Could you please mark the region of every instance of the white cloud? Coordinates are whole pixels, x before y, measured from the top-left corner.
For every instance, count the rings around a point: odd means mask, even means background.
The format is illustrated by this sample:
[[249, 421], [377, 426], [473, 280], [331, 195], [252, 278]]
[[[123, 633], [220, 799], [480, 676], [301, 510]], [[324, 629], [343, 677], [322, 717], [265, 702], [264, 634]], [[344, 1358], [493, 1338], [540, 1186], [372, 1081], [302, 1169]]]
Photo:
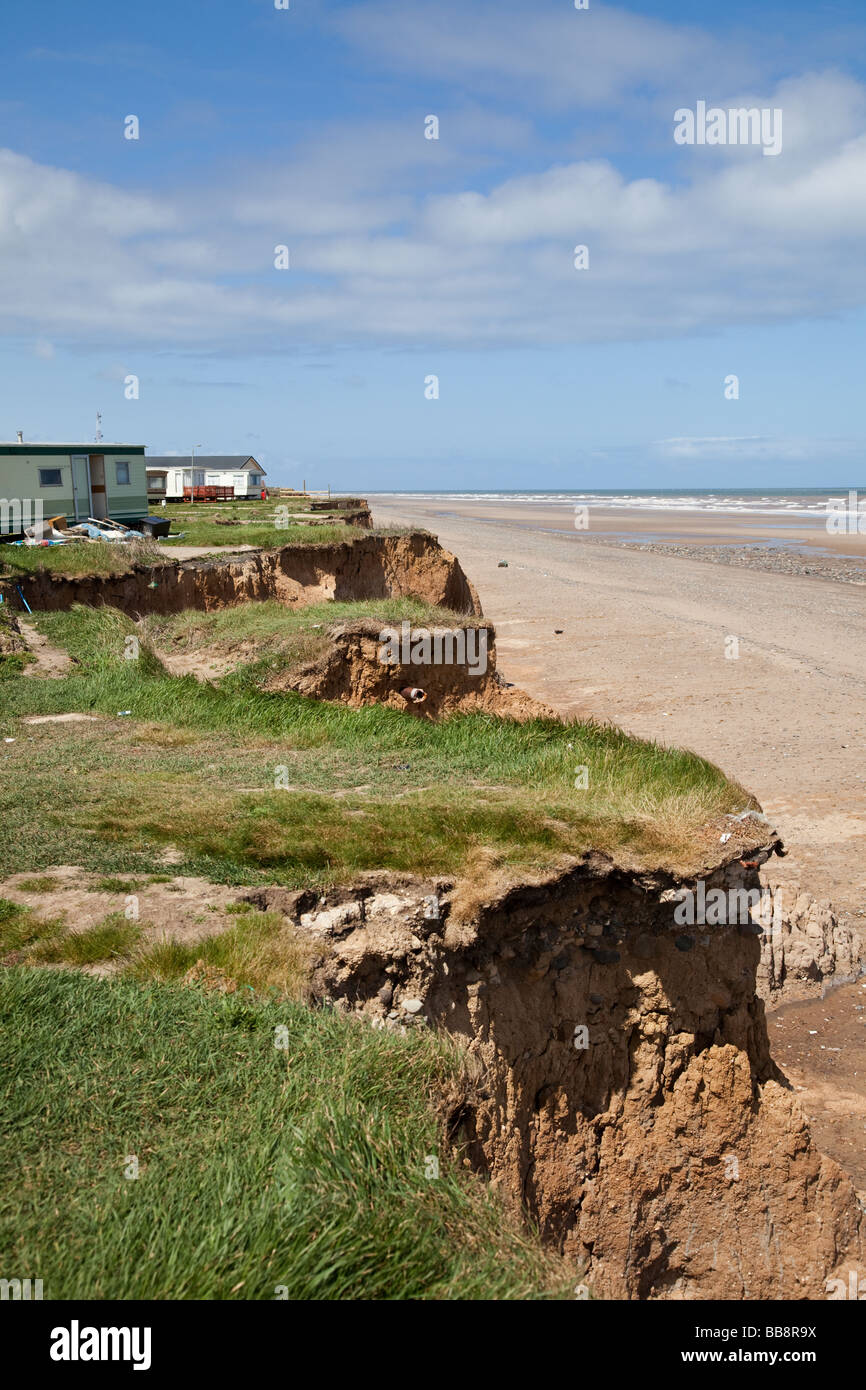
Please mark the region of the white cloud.
[[[53, 341], [113, 343], [125, 357], [136, 343], [277, 349], [339, 343], [509, 345], [648, 338], [844, 311], [866, 302], [866, 271], [860, 249], [866, 226], [866, 88], [835, 72], [807, 75], [756, 95], [755, 101], [785, 110], [785, 145], [779, 158], [763, 158], [759, 149], [670, 147], [678, 179], [627, 177], [605, 158], [558, 163], [492, 183], [477, 107], [462, 112], [464, 144], [424, 142], [421, 121], [370, 124], [321, 133], [293, 162], [244, 171], [233, 182], [150, 196], [0, 151], [0, 294], [7, 331]], [[638, 45], [632, 42], [616, 71], [635, 81]], [[582, 242], [590, 247], [590, 270], [575, 271], [572, 248]], [[292, 270], [273, 269], [274, 246], [290, 245]], [[690, 53], [688, 37], [677, 50], [680, 64]], [[444, 61], [452, 39], [439, 35]], [[515, 15], [503, 21], [514, 39]]]
[[710, 461], [808, 461], [817, 457], [830, 461], [859, 457], [862, 451], [862, 441], [846, 439], [826, 439], [759, 436], [719, 436], [715, 437], [685, 437], [665, 439], [653, 443], [652, 450], [656, 456], [667, 460]]
[[732, 82], [753, 66], [742, 46], [720, 43], [699, 29], [641, 16], [603, 4], [579, 12], [563, 0], [555, 5], [527, 5], [520, 0], [476, 0], [470, 5], [439, 0], [437, 4], [406, 7], [404, 0], [383, 0], [337, 13], [332, 22], [337, 31], [375, 60], [490, 92], [505, 92], [512, 103], [528, 100], [558, 107], [589, 107], [613, 105], [638, 86], [664, 87], [687, 72], [694, 81]]

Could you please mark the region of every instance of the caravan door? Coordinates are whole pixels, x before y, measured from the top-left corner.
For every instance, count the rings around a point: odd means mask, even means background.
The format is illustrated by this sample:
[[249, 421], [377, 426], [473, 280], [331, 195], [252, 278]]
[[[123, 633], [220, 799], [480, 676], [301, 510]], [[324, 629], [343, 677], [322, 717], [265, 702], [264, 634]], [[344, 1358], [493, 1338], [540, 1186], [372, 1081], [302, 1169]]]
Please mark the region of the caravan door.
[[108, 509], [106, 485], [105, 462], [104, 455], [94, 454], [89, 456], [90, 466], [90, 484], [92, 503], [92, 510], [91, 514], [95, 519], [108, 518]]
[[76, 522], [83, 520], [92, 514], [92, 501], [90, 493], [89, 459], [86, 454], [70, 455], [74, 504], [74, 518]]

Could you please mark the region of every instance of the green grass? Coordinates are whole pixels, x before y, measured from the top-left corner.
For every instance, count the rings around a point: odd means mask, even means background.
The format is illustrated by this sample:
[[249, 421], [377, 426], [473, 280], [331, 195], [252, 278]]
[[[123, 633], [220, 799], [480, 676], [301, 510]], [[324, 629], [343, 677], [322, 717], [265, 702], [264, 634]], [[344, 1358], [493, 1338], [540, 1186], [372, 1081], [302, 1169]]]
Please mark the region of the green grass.
[[279, 670], [280, 674], [318, 660], [331, 648], [331, 627], [363, 620], [399, 630], [402, 620], [423, 628], [477, 625], [481, 620], [412, 599], [403, 598], [344, 602], [328, 602], [292, 609], [275, 599], [241, 604], [211, 612], [188, 610], [172, 615], [152, 615], [140, 624], [140, 634], [158, 657], [206, 651], [209, 658], [218, 658], [247, 667], [248, 679], [264, 680]]
[[43, 963], [65, 963], [79, 966], [113, 960], [130, 955], [140, 938], [141, 928], [134, 922], [127, 920], [121, 912], [109, 915], [101, 922], [78, 932], [69, 932], [46, 941], [40, 939], [31, 953], [33, 959]]
[[[141, 625], [143, 635], [158, 649], [194, 650], [199, 647], [222, 644], [228, 647], [243, 641], [270, 642], [292, 636], [326, 630], [328, 626], [366, 619], [397, 628], [404, 619], [416, 626], [475, 626], [485, 621], [411, 598], [390, 598], [350, 602], [328, 602], [293, 608], [275, 599], [239, 604], [210, 612], [190, 609], [174, 614], [149, 616]], [[85, 641], [89, 639], [90, 630], [86, 627], [81, 631]], [[74, 630], [71, 626], [66, 628], [67, 641]]]
[[89, 891], [114, 894], [133, 895], [145, 884], [145, 880], [133, 879], [124, 879], [113, 877], [104, 877], [89, 886]]
[[0, 897], [0, 958], [13, 952], [22, 953], [24, 958], [42, 963], [66, 963], [79, 966], [129, 956], [140, 940], [141, 930], [138, 924], [127, 920], [121, 912], [111, 914], [98, 923], [79, 932], [70, 932], [64, 916], [43, 919], [34, 910]]
[[[113, 609], [79, 610], [39, 616], [39, 628], [80, 661], [71, 674], [53, 681], [6, 680], [0, 732], [17, 736], [4, 750], [8, 776], [0, 791], [0, 872], [72, 862], [110, 876], [149, 873], [167, 845], [179, 847], [184, 859], [178, 870], [232, 883], [274, 880], [295, 885], [332, 882], [367, 867], [453, 874], [469, 873], [481, 847], [490, 848], [507, 867], [536, 870], [591, 848], [607, 850], [625, 862], [682, 869], [718, 850], [718, 834], [702, 834], [711, 819], [751, 804], [747, 794], [718, 769], [689, 751], [665, 748], [595, 723], [534, 720], [522, 724], [485, 715], [455, 716], [433, 725], [378, 706], [355, 711], [289, 693], [262, 692], [255, 667], [243, 667], [215, 685], [170, 676], [146, 642], [138, 662], [123, 659], [124, 637], [136, 624]], [[104, 713], [106, 723], [21, 729], [15, 715], [73, 710]], [[575, 771], [589, 767], [589, 789], [574, 789]], [[65, 799], [57, 804], [55, 768], [63, 768]], [[129, 721], [113, 718], [122, 708], [134, 711]]]
[[[16, 968], [0, 972], [0, 1015], [5, 1036], [0, 1047], [0, 1250], [3, 1272], [42, 1278], [45, 1299], [273, 1299], [282, 1287], [291, 1299], [454, 1300], [571, 1298], [579, 1272], [541, 1246], [486, 1185], [448, 1157], [433, 1107], [444, 1089], [460, 1085], [460, 1059], [452, 1044], [425, 1029], [398, 1036], [370, 1029], [341, 1015], [256, 999], [220, 998], [197, 990]], [[428, 1156], [439, 1157], [440, 1177], [427, 1179]]]
[[219, 526], [212, 514], [175, 517], [172, 535], [161, 541], [150, 538], [132, 542], [84, 542], [46, 547], [19, 547], [8, 544], [0, 545], [0, 580], [15, 580], [38, 571], [49, 571], [60, 576], [79, 577], [92, 574], [109, 576], [127, 573], [137, 565], [150, 566], [173, 561], [172, 551], [177, 546], [236, 547], [240, 545], [271, 549], [287, 546], [325, 545], [348, 542], [372, 534], [393, 534], [393, 527], [374, 532], [342, 523], [312, 525], [302, 522], [281, 527], [274, 522], [274, 506], [271, 502], [268, 513], [250, 525]]
[[20, 880], [16, 887], [21, 893], [43, 894], [50, 893], [61, 887], [59, 880], [45, 875]]
[[141, 541], [112, 543], [104, 542], [86, 542], [48, 547], [17, 547], [10, 545], [0, 545], [0, 579], [16, 579], [38, 571], [47, 571], [65, 576], [76, 577], [87, 575], [117, 575], [126, 573], [137, 565], [152, 565], [164, 562], [165, 557], [157, 541], [147, 538]]
[[275, 525], [273, 520], [242, 526], [223, 526], [208, 518], [195, 516], [176, 522], [174, 529], [178, 534], [163, 539], [163, 556], [170, 556], [173, 545], [218, 547], [242, 545], [273, 549], [291, 545], [320, 545], [346, 542], [371, 533], [364, 529], [343, 524], [309, 526], [303, 522], [282, 527]]
[[27, 952], [37, 943], [48, 943], [61, 935], [66, 929], [64, 918], [40, 919], [31, 909], [0, 896], [0, 958], [12, 952]]
[[270, 990], [285, 998], [304, 1002], [309, 996], [310, 945], [280, 913], [257, 913], [250, 905], [244, 904], [250, 913], [219, 934], [197, 942], [186, 943], [166, 938], [138, 952], [126, 970], [139, 981], [150, 980], [170, 981], [181, 978], [200, 961], [209, 969], [218, 971], [243, 986], [264, 994]]

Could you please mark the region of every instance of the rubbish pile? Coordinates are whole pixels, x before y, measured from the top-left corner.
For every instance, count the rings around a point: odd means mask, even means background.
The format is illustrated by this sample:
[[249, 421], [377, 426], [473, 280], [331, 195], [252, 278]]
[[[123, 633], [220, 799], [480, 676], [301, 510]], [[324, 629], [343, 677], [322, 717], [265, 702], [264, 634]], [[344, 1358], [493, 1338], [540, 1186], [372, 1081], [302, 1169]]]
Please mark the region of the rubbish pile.
[[98, 519], [90, 517], [85, 521], [69, 526], [65, 516], [61, 514], [24, 528], [24, 539], [12, 543], [27, 547], [103, 541], [120, 543], [144, 539], [144, 533], [107, 518]]

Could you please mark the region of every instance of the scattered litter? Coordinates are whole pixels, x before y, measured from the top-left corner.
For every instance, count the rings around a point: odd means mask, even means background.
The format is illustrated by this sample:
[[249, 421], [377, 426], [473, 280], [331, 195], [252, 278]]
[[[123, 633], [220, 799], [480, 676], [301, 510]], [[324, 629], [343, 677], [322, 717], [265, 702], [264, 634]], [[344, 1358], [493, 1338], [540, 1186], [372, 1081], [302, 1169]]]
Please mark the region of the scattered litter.
[[11, 737], [6, 737], [5, 739], [4, 737], [4, 742], [8, 744], [10, 743], [14, 743], [16, 741], [15, 738]]
[[741, 822], [750, 817], [755, 819], [764, 824], [770, 825], [769, 820], [766, 815], [754, 810], [747, 810], [737, 814], [730, 814], [726, 817], [735, 821]]
[[508, 562], [504, 560], [502, 560], [498, 562], [498, 567], [508, 567]]
[[422, 689], [418, 687], [407, 687], [401, 689], [400, 694], [407, 703], [421, 703], [427, 700], [426, 692]]
[[731, 833], [727, 832], [720, 837], [720, 843], [725, 844], [731, 837]]
[[562, 634], [564, 630], [560, 629], [555, 629], [554, 632], [557, 636]]
[[117, 712], [117, 717], [124, 717], [133, 715], [131, 710], [123, 710]]
[[17, 592], [24, 606], [28, 613], [32, 613], [32, 609], [30, 607], [21, 590], [20, 586], [16, 586]]

